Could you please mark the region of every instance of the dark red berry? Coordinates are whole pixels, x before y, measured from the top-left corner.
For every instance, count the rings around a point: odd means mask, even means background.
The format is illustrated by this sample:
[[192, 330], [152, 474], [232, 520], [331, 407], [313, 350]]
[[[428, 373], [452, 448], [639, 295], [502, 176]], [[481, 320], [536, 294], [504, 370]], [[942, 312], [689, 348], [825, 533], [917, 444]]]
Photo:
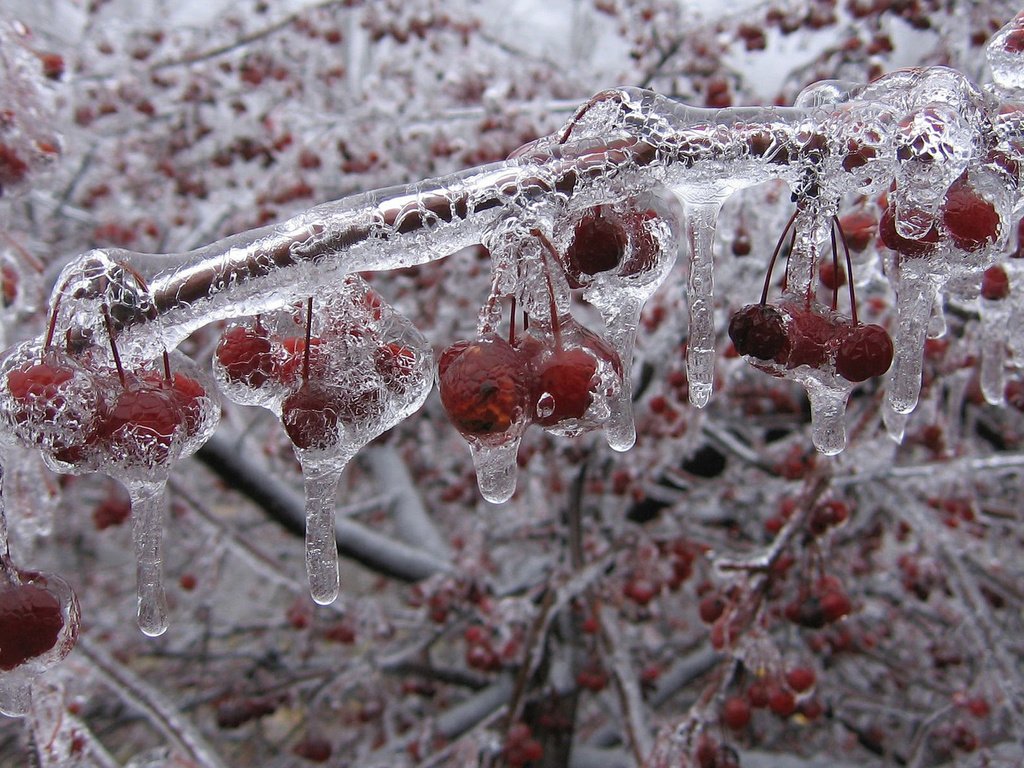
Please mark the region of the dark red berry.
[[722, 708], [721, 717], [721, 722], [729, 728], [735, 730], [741, 730], [749, 724], [751, 717], [751, 706], [745, 698], [738, 696], [732, 696], [725, 701]]
[[292, 751], [296, 756], [313, 763], [325, 763], [332, 757], [332, 748], [331, 743], [322, 737], [307, 735], [293, 746]]
[[376, 350], [374, 358], [375, 369], [382, 378], [386, 386], [392, 391], [399, 394], [407, 392], [412, 385], [417, 363], [417, 355], [412, 349], [399, 343], [392, 342], [384, 345]]
[[835, 320], [812, 309], [801, 309], [791, 308], [787, 311], [791, 317], [787, 328], [788, 338], [788, 354], [776, 356], [775, 360], [786, 365], [790, 370], [804, 364], [814, 368], [820, 368], [828, 362], [838, 329], [838, 324]]
[[983, 276], [980, 292], [982, 297], [988, 300], [994, 301], [1003, 300], [1009, 295], [1010, 289], [1009, 279], [1004, 267], [1000, 265], [994, 265], [986, 270]]
[[770, 693], [770, 687], [767, 681], [759, 679], [752, 682], [747, 692], [747, 698], [752, 707], [757, 708], [764, 708], [768, 706]]
[[245, 385], [254, 388], [260, 388], [270, 379], [278, 377], [278, 362], [273, 353], [273, 346], [267, 332], [261, 328], [238, 326], [228, 330], [222, 337], [215, 352], [215, 356], [223, 369], [228, 381]]
[[831, 260], [824, 260], [819, 266], [818, 273], [821, 284], [827, 289], [833, 291], [842, 286], [846, 283], [845, 269]]
[[846, 240], [847, 245], [852, 252], [861, 252], [867, 249], [875, 239], [878, 226], [878, 222], [875, 216], [865, 210], [858, 210], [847, 214], [840, 219], [840, 225]]
[[814, 670], [808, 667], [801, 666], [790, 669], [786, 674], [786, 681], [789, 687], [794, 691], [798, 693], [803, 693], [811, 689], [814, 685], [816, 681], [816, 676]]
[[0, 671], [10, 671], [49, 651], [56, 645], [59, 634], [64, 626], [60, 602], [49, 590], [32, 583], [24, 583], [19, 585], [9, 584], [0, 589]]
[[947, 192], [942, 209], [942, 221], [955, 246], [964, 251], [973, 252], [993, 244], [1000, 234], [1001, 221], [994, 205], [980, 194], [968, 181], [966, 175], [963, 175], [952, 184]]
[[728, 330], [729, 335], [738, 353], [766, 361], [778, 358], [788, 351], [788, 339], [784, 317], [777, 308], [764, 304], [751, 304], [736, 312], [731, 318]]
[[789, 717], [796, 712], [797, 706], [795, 697], [792, 692], [780, 686], [772, 686], [769, 692], [768, 708], [777, 715], [784, 718]]
[[582, 287], [583, 276], [592, 276], [615, 269], [622, 263], [627, 248], [627, 235], [620, 220], [610, 210], [607, 206], [596, 206], [587, 210], [575, 226], [572, 240], [565, 252], [565, 261], [567, 276], [572, 287]]
[[184, 421], [187, 435], [195, 435], [203, 421], [205, 400], [207, 393], [201, 384], [196, 380], [180, 372], [175, 372], [172, 377], [171, 388], [184, 416]]
[[283, 400], [281, 419], [288, 437], [297, 448], [304, 450], [323, 450], [333, 446], [337, 442], [339, 415], [336, 393], [330, 388], [318, 382], [307, 382]]
[[832, 623], [844, 617], [850, 613], [852, 609], [852, 605], [849, 599], [842, 591], [836, 590], [828, 590], [820, 597], [820, 605], [823, 617], [827, 623]]
[[861, 324], [848, 328], [839, 345], [836, 355], [836, 369], [839, 375], [851, 382], [859, 382], [882, 375], [888, 370], [892, 363], [894, 350], [892, 341], [887, 331], [879, 325], [871, 324]]
[[699, 604], [699, 614], [701, 619], [704, 623], [711, 624], [718, 620], [723, 613], [726, 605], [724, 600], [719, 595], [710, 595], [703, 598]]
[[528, 369], [521, 357], [508, 343], [498, 336], [468, 344], [453, 360], [445, 350], [440, 359], [445, 367], [439, 383], [441, 401], [451, 421], [463, 435], [481, 438], [501, 436], [522, 421], [526, 412], [530, 390]]

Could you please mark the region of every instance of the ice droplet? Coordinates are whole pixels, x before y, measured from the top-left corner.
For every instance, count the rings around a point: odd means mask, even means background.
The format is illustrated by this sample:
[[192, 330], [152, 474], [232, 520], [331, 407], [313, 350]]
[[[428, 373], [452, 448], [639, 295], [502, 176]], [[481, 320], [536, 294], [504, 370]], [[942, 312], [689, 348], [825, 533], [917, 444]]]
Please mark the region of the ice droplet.
[[538, 398], [535, 406], [537, 416], [541, 418], [546, 418], [555, 412], [555, 400], [552, 394], [548, 392], [543, 392]]
[[690, 258], [687, 288], [689, 311], [689, 327], [687, 347], [687, 369], [690, 403], [701, 409], [709, 403], [713, 388], [715, 355], [714, 343], [713, 290], [713, 247], [716, 222], [721, 205], [717, 202], [697, 204], [685, 204], [685, 236]]
[[326, 605], [337, 599], [339, 592], [339, 571], [338, 554], [335, 530], [335, 498], [341, 473], [337, 471], [318, 472], [303, 466], [306, 506], [305, 557], [311, 597], [319, 604]]
[[837, 377], [809, 368], [808, 372], [796, 377], [804, 386], [810, 403], [812, 430], [812, 440], [817, 450], [824, 455], [835, 455], [843, 451], [846, 446], [845, 414], [847, 400], [852, 386]]
[[135, 480], [125, 482], [131, 499], [133, 532], [137, 564], [138, 625], [144, 634], [153, 637], [163, 634], [168, 626], [168, 612], [163, 586], [162, 537], [164, 520], [166, 479], [155, 481]]
[[12, 717], [22, 717], [28, 712], [31, 706], [31, 692], [30, 677], [15, 670], [8, 673], [0, 674], [0, 713]]
[[637, 330], [643, 302], [634, 298], [623, 296], [621, 301], [614, 306], [609, 305], [602, 313], [606, 328], [608, 341], [618, 353], [622, 368], [622, 378], [621, 385], [609, 403], [610, 412], [605, 428], [605, 434], [608, 445], [614, 450], [623, 452], [635, 445], [636, 433], [632, 408], [632, 385], [631, 368]]
[[473, 440], [470, 445], [480, 493], [488, 501], [494, 503], [502, 503], [510, 499], [515, 492], [518, 472], [517, 459], [520, 437], [516, 437], [495, 445], [485, 445]]
[[909, 420], [909, 414], [896, 412], [891, 406], [883, 409], [883, 419], [888, 435], [894, 442], [898, 444], [902, 443], [905, 433], [906, 426]]
[[889, 397], [890, 406], [896, 413], [909, 414], [916, 406], [920, 393], [925, 339], [938, 285], [934, 277], [928, 276], [921, 277], [902, 274], [896, 285], [898, 319], [894, 342], [895, 349]]

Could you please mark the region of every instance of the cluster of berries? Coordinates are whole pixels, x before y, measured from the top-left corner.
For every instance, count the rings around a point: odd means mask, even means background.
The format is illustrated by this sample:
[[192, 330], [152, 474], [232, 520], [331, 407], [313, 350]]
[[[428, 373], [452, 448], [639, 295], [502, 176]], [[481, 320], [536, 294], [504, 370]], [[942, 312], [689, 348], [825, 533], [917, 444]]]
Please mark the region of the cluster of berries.
[[212, 433], [219, 418], [219, 405], [212, 386], [190, 362], [176, 357], [175, 371], [171, 371], [170, 358], [164, 355], [162, 370], [153, 364], [126, 371], [115, 353], [113, 369], [89, 352], [72, 355], [48, 342], [29, 341], [14, 348], [0, 363], [0, 416], [10, 433], [26, 446], [39, 449], [48, 465], [56, 471], [67, 473], [102, 471], [125, 478], [144, 477], [155, 470], [167, 470], [172, 462], [197, 450]]
[[290, 440], [299, 451], [329, 452], [344, 444], [363, 445], [403, 416], [412, 402], [416, 408], [429, 387], [432, 357], [424, 338], [403, 318], [396, 313], [361, 278], [350, 276], [328, 295], [308, 302], [300, 321], [292, 312], [268, 319], [260, 316], [224, 331], [214, 355], [214, 373], [230, 398], [242, 404], [259, 405], [278, 411]]
[[[777, 244], [769, 266], [760, 302], [743, 307], [731, 317], [728, 332], [736, 351], [755, 360], [769, 371], [783, 375], [802, 366], [820, 370], [832, 370], [848, 382], [856, 383], [885, 374], [893, 361], [894, 347], [888, 332], [880, 325], [860, 323], [858, 319], [851, 258], [846, 247], [846, 271], [850, 288], [851, 318], [847, 319], [837, 312], [839, 278], [832, 280], [833, 299], [831, 308], [819, 304], [808, 295], [800, 298], [786, 297], [776, 305], [767, 303], [768, 286], [774, 265], [787, 233], [795, 220], [795, 214]], [[832, 275], [838, 276], [841, 271], [833, 238]], [[839, 223], [835, 223], [845, 246], [846, 240]]]

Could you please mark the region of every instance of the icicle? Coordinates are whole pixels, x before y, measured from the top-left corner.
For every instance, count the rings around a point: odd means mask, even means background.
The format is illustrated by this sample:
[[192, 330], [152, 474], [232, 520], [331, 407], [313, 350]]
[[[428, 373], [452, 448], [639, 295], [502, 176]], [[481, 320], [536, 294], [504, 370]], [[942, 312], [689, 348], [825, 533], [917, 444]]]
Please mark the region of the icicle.
[[808, 368], [808, 373], [796, 376], [805, 388], [810, 402], [812, 429], [812, 440], [817, 450], [824, 455], [836, 455], [846, 447], [845, 417], [846, 403], [853, 386], [837, 377]]
[[947, 325], [944, 306], [944, 297], [940, 291], [935, 290], [933, 297], [931, 312], [928, 322], [927, 335], [927, 339], [936, 339], [944, 337], [947, 332]]
[[689, 401], [693, 405], [701, 409], [708, 404], [713, 389], [715, 354], [715, 335], [713, 311], [713, 247], [717, 217], [721, 207], [721, 201], [708, 203], [697, 204], [689, 203], [685, 205], [685, 232], [690, 254], [687, 294], [689, 309], [689, 328], [687, 348], [687, 372], [689, 383]]
[[924, 344], [938, 286], [933, 277], [913, 277], [903, 274], [897, 283], [897, 300], [898, 322], [894, 340], [895, 351], [889, 395], [889, 406], [897, 413], [908, 414], [915, 409], [920, 394]]
[[906, 426], [909, 419], [909, 414], [896, 412], [891, 406], [883, 409], [883, 421], [886, 427], [889, 437], [898, 444], [902, 443], [905, 433]]
[[137, 563], [138, 626], [144, 634], [153, 637], [163, 634], [168, 626], [168, 614], [165, 594], [163, 589], [162, 532], [164, 521], [166, 478], [156, 481], [131, 480], [125, 483], [131, 499], [134, 544]]
[[326, 605], [335, 601], [339, 593], [339, 567], [335, 528], [335, 499], [341, 475], [341, 471], [317, 471], [303, 465], [306, 513], [305, 552], [307, 572], [311, 596], [317, 604]]
[[622, 452], [631, 448], [636, 441], [636, 434], [632, 406], [632, 381], [630, 375], [636, 335], [643, 304], [639, 299], [624, 296], [622, 301], [616, 306], [607, 306], [602, 313], [606, 328], [607, 339], [619, 355], [623, 371], [622, 384], [615, 397], [609, 404], [611, 411], [605, 427], [605, 435], [609, 446], [614, 450]]
[[502, 503], [510, 499], [515, 491], [518, 471], [517, 456], [520, 438], [516, 437], [498, 445], [484, 445], [476, 443], [470, 444], [479, 490], [486, 500], [493, 503]]
[[1004, 401], [1005, 378], [1004, 372], [1011, 308], [1007, 299], [991, 300], [979, 297], [979, 308], [981, 319], [981, 362], [980, 379], [981, 389], [986, 401], [993, 405], [1002, 405]]

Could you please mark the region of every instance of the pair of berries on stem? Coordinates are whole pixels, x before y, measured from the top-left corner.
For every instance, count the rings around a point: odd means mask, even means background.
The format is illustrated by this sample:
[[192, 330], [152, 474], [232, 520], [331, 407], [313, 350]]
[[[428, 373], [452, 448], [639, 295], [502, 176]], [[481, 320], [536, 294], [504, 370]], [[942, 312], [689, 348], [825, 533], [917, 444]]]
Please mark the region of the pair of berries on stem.
[[737, 352], [760, 361], [772, 370], [792, 370], [804, 365], [816, 369], [834, 368], [835, 372], [848, 382], [857, 383], [882, 375], [888, 371], [893, 359], [893, 344], [888, 332], [880, 325], [860, 323], [858, 316], [851, 258], [842, 229], [838, 221], [833, 218], [832, 241], [832, 274], [839, 275], [838, 255], [835, 232], [837, 228], [844, 247], [852, 317], [849, 322], [837, 315], [839, 279], [832, 280], [832, 303], [829, 311], [812, 302], [809, 294], [804, 301], [785, 300], [778, 306], [767, 304], [767, 298], [772, 272], [785, 239], [798, 215], [794, 213], [778, 241], [768, 267], [760, 302], [745, 306], [731, 317], [728, 332]]
[[607, 401], [622, 382], [623, 371], [619, 356], [607, 343], [558, 309], [549, 261], [559, 259], [557, 249], [543, 233], [534, 228], [529, 234], [540, 244], [548, 298], [549, 317], [547, 323], [526, 320], [527, 330], [517, 337], [515, 330], [516, 302], [512, 300], [509, 340], [487, 330], [478, 339], [458, 341], [446, 348], [438, 358], [438, 379], [441, 402], [452, 423], [468, 441], [474, 454], [482, 493], [491, 501], [505, 501], [514, 490], [514, 459], [520, 438], [531, 423], [557, 434], [576, 435], [600, 426], [607, 417]]

